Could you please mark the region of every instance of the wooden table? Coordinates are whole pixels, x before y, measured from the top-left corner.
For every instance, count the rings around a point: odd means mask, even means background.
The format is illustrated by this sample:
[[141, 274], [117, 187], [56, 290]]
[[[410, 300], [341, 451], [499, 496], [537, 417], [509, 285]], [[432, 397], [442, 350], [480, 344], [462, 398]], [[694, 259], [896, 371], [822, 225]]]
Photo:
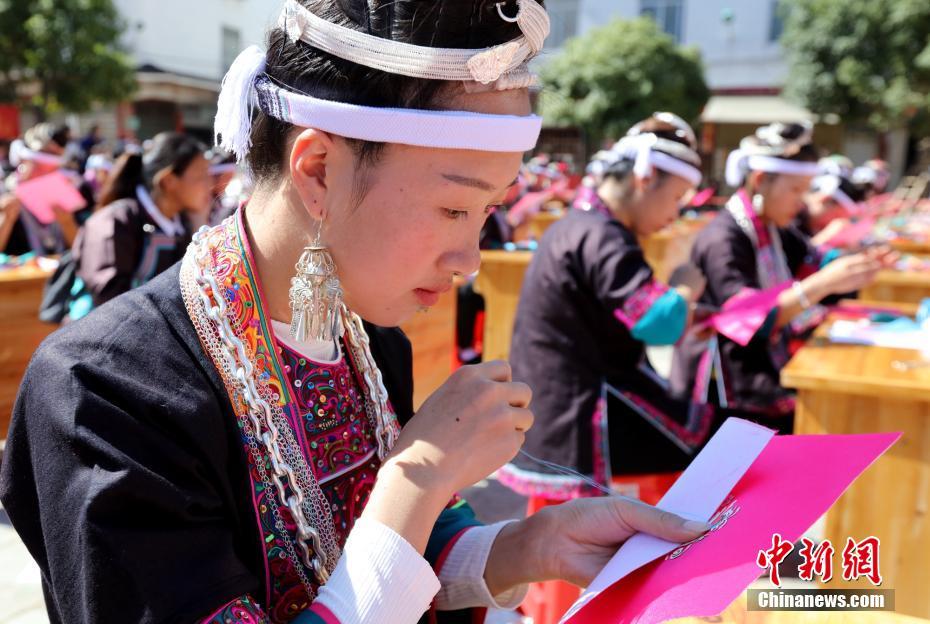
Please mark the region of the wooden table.
[[499, 359], [508, 359], [515, 315], [525, 273], [533, 255], [531, 251], [506, 251], [491, 250], [482, 252], [481, 266], [474, 285], [477, 292], [485, 297], [485, 310], [483, 356], [484, 361]]
[[418, 313], [400, 327], [412, 342], [414, 385], [414, 408], [416, 409], [441, 385], [446, 381], [453, 370], [454, 359], [456, 355], [456, 332], [457, 287], [443, 294], [437, 304], [426, 311]]
[[888, 244], [895, 250], [901, 252], [921, 256], [930, 256], [930, 240], [918, 241], [901, 238], [891, 240]]
[[13, 406], [25, 369], [33, 353], [43, 339], [58, 327], [38, 321], [38, 313], [44, 286], [50, 272], [31, 264], [20, 267], [0, 271], [0, 438], [6, 437]]
[[646, 261], [652, 268], [657, 279], [666, 283], [676, 267], [690, 260], [691, 249], [698, 234], [710, 222], [707, 217], [696, 219], [682, 219], [652, 235], [640, 240]]
[[[685, 618], [670, 620], [668, 624], [841, 624], [930, 624], [927, 620], [888, 611], [864, 612], [777, 612], [747, 611], [747, 596], [745, 594], [733, 602], [720, 616]], [[901, 594], [895, 593], [896, 607]]]
[[[930, 461], [930, 366], [901, 370], [892, 363], [921, 361], [920, 352], [866, 346], [830, 344], [824, 337], [829, 320], [808, 343], [798, 351], [781, 373], [782, 385], [798, 390], [795, 424], [795, 434], [854, 433], [901, 431], [904, 436], [856, 481], [826, 515], [826, 535], [839, 551], [849, 536], [859, 540], [874, 534], [881, 539], [880, 564], [885, 582], [882, 587], [896, 589], [896, 610], [920, 617], [930, 617]], [[855, 587], [839, 579], [837, 588]]]
[[873, 300], [918, 303], [925, 298], [930, 297], [930, 271], [906, 271], [882, 270], [873, 283], [861, 291], [862, 298]]

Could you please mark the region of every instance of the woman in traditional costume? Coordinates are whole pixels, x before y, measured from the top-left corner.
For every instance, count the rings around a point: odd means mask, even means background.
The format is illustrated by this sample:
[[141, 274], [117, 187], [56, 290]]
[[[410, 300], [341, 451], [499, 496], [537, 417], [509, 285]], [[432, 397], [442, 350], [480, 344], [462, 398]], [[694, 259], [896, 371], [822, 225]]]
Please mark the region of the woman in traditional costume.
[[[179, 261], [183, 256], [192, 235], [186, 215], [204, 213], [210, 207], [210, 189], [209, 164], [204, 155], [204, 147], [194, 138], [184, 134], [171, 132], [157, 135], [146, 154], [128, 153], [121, 157], [102, 192], [100, 199], [101, 208], [88, 220], [75, 241], [73, 252], [77, 275], [96, 307], [129, 290], [144, 284]], [[88, 306], [81, 306], [84, 315], [88, 310]]]
[[[588, 172], [597, 178], [597, 190], [546, 231], [527, 270], [517, 310], [510, 357], [515, 377], [533, 388], [536, 422], [523, 447], [530, 455], [520, 455], [498, 472], [501, 482], [529, 498], [529, 513], [574, 498], [599, 494], [590, 480], [608, 488], [614, 475], [624, 475], [627, 495], [652, 497], [653, 504], [685, 466], [710, 432], [712, 413], [669, 398], [662, 381], [645, 359], [646, 345], [673, 345], [688, 328], [692, 306], [703, 290], [703, 280], [694, 268], [678, 268], [667, 286], [655, 278], [638, 241], [677, 220], [682, 198], [701, 182], [700, 161], [692, 128], [670, 113], [658, 113], [635, 127]], [[533, 588], [524, 609], [539, 623], [556, 622], [578, 594], [578, 588], [559, 583]], [[655, 487], [653, 492], [640, 491], [631, 475], [646, 475]], [[578, 474], [566, 476], [563, 466], [571, 467]]]
[[500, 201], [516, 174], [524, 151], [534, 146], [542, 121], [529, 113], [527, 61], [542, 49], [549, 18], [538, 2], [289, 0], [264, 52], [252, 47], [239, 56], [223, 83], [217, 122], [222, 146], [247, 161], [257, 185], [250, 203], [221, 225], [198, 232], [181, 264], [57, 332], [37, 351], [18, 396], [0, 478], [2, 504], [40, 568], [52, 622], [193, 622], [413, 623], [432, 605], [438, 613], [519, 602], [525, 582], [556, 577], [587, 584], [630, 534], [641, 529], [675, 541], [694, 539], [705, 527], [626, 499], [591, 499], [522, 521], [482, 527], [455, 492], [485, 477], [516, 454], [532, 421], [529, 388], [513, 381], [504, 362], [462, 368], [413, 414], [410, 345], [395, 326], [451, 288], [453, 276], [477, 270], [479, 233], [488, 207]]
[[720, 335], [707, 340], [690, 335], [676, 348], [672, 378], [673, 391], [682, 396], [716, 394], [716, 402], [777, 430], [791, 433], [794, 408], [794, 395], [780, 384], [779, 373], [790, 357], [789, 344], [792, 337], [809, 331], [825, 317], [825, 309], [819, 305], [827, 296], [856, 291], [870, 282], [888, 259], [886, 249], [848, 255], [825, 264], [823, 255], [793, 223], [803, 207], [802, 199], [815, 176], [821, 173], [810, 125], [776, 123], [760, 128], [727, 158], [727, 182], [738, 189], [717, 217], [697, 237], [690, 257], [707, 278], [707, 287], [700, 302], [715, 308], [731, 307], [743, 297], [750, 297], [765, 309], [745, 329], [745, 337]]
[[[4, 216], [0, 224], [0, 250], [9, 255], [19, 255], [30, 253], [47, 256], [61, 254], [71, 247], [81, 226], [91, 215], [94, 204], [93, 191], [76, 173], [65, 169], [65, 153], [70, 131], [68, 127], [62, 124], [40, 123], [26, 131], [22, 140], [13, 141], [9, 157], [16, 171], [5, 180], [6, 189], [9, 193], [0, 202], [0, 211]], [[56, 171], [60, 171], [69, 178], [87, 203], [73, 212], [68, 212], [55, 207], [54, 220], [49, 223], [42, 223], [34, 214], [24, 207], [14, 193], [19, 184], [25, 183]]]

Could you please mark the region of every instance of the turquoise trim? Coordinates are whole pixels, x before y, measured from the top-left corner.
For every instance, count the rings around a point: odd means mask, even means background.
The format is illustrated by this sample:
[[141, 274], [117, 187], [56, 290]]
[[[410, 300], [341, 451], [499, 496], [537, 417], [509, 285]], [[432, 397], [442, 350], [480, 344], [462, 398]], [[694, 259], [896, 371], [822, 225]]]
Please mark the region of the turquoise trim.
[[685, 331], [688, 314], [688, 303], [676, 290], [671, 289], [658, 298], [634, 326], [631, 331], [633, 338], [648, 345], [671, 345], [676, 343]]
[[820, 263], [820, 267], [818, 268], [823, 268], [830, 263], [843, 255], [842, 250], [835, 248], [829, 250], [824, 253]]
[[463, 530], [471, 527], [483, 525], [476, 518], [473, 509], [462, 499], [452, 507], [443, 510], [436, 522], [429, 538], [424, 557], [434, 569], [439, 558], [451, 540]]

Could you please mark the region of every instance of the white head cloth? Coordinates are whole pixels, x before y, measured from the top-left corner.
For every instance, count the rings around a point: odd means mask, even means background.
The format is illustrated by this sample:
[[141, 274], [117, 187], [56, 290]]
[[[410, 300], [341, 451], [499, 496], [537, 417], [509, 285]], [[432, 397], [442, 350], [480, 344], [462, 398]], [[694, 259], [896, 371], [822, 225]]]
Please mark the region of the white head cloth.
[[[349, 138], [437, 148], [519, 152], [535, 147], [543, 123], [539, 116], [492, 115], [465, 111], [438, 111], [371, 107], [321, 99], [277, 85], [265, 73], [265, 53], [255, 45], [240, 53], [223, 81], [214, 128], [218, 145], [243, 160], [251, 145], [251, 110], [257, 101], [265, 113], [294, 125], [315, 128]], [[298, 40], [355, 63], [388, 72], [429, 79], [460, 81], [492, 89], [523, 88], [534, 82], [524, 64], [541, 49], [549, 28], [548, 15], [535, 0], [518, 0], [519, 10], [517, 18], [508, 18], [497, 8], [503, 19], [517, 22], [524, 35], [508, 43], [480, 50], [441, 49], [395, 42], [333, 24], [318, 17], [294, 0], [287, 0], [278, 23], [294, 41]]]
[[693, 186], [698, 186], [702, 179], [702, 174], [698, 167], [684, 160], [678, 155], [672, 155], [663, 150], [672, 151], [672, 145], [682, 149], [676, 151], [693, 154], [700, 164], [699, 158], [696, 153], [680, 143], [660, 138], [650, 132], [637, 135], [624, 137], [611, 150], [623, 158], [630, 158], [634, 160], [633, 173], [641, 178], [651, 177], [655, 168], [683, 178]]
[[697, 144], [693, 129], [677, 115], [665, 112], [653, 113], [652, 118], [676, 126], [676, 133], [687, 141], [688, 145], [660, 137], [653, 133], [642, 131], [644, 121], [634, 125], [628, 132], [626, 136], [616, 143], [610, 151], [614, 156], [615, 161], [624, 158], [634, 160], [633, 173], [641, 178], [651, 177], [655, 168], [683, 178], [693, 186], [698, 186], [702, 180], [702, 174], [699, 168], [701, 163], [700, 157], [693, 148]]
[[858, 211], [859, 207], [857, 203], [841, 188], [841, 177], [829, 173], [815, 177], [811, 183], [811, 191], [831, 198], [849, 211], [854, 213]]
[[24, 141], [17, 139], [11, 143], [9, 153], [9, 159], [12, 166], [17, 167], [23, 162], [33, 162], [56, 166], [62, 165], [62, 157], [31, 149], [27, 147]]
[[813, 133], [813, 126], [806, 122], [804, 132], [797, 138], [789, 139], [782, 136], [783, 124], [776, 123], [759, 128], [754, 135], [743, 139], [739, 148], [729, 154], [726, 165], [726, 179], [728, 186], [737, 187], [742, 185], [749, 171], [758, 171], [769, 173], [808, 176], [817, 176], [821, 171], [819, 164], [811, 162], [794, 161], [787, 158], [797, 153], [805, 146], [811, 144]]

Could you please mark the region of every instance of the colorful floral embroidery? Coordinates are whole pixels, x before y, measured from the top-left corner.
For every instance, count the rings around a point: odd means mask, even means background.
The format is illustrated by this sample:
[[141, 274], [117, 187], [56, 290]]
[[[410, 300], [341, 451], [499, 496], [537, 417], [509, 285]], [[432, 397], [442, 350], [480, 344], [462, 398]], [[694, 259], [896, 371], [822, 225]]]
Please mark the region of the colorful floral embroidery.
[[[267, 401], [283, 410], [330, 508], [336, 540], [341, 548], [368, 499], [379, 465], [373, 431], [365, 410], [364, 399], [355, 369], [348, 355], [336, 364], [320, 364], [307, 359], [276, 341], [267, 318], [262, 311], [259, 291], [240, 218], [232, 218], [207, 233], [206, 238], [213, 273], [226, 301], [232, 329], [246, 347], [261, 384], [259, 391]], [[314, 578], [309, 569], [297, 570], [287, 550], [287, 543], [297, 533], [294, 519], [286, 508], [278, 506], [280, 522], [276, 520], [271, 502], [278, 494], [267, 489], [260, 475], [260, 467], [268, 474], [274, 469], [267, 454], [261, 454], [263, 466], [258, 465], [250, 449], [249, 438], [243, 429], [242, 441], [249, 468], [253, 500], [265, 563], [266, 588], [264, 604], [268, 605], [266, 619], [253, 621], [289, 622], [309, 607], [314, 596], [309, 594], [300, 577]], [[239, 414], [248, 408], [235, 387], [226, 386], [233, 408]], [[222, 370], [225, 362], [217, 360], [215, 364]]]
[[237, 598], [224, 605], [213, 614], [207, 618], [203, 620], [203, 624], [266, 624], [268, 620], [266, 615], [255, 603], [251, 596], [246, 595]]

